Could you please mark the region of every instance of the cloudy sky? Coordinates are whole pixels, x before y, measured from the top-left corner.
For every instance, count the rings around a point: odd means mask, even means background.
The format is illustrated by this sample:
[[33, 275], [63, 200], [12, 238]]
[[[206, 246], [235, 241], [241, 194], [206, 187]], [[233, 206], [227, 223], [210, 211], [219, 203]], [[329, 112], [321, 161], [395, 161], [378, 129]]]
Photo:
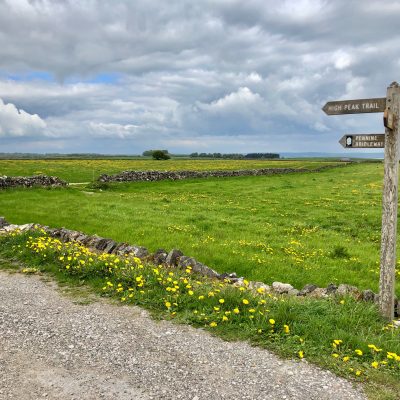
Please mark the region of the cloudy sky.
[[342, 150], [337, 140], [345, 133], [383, 133], [382, 114], [368, 114], [328, 117], [320, 110], [327, 100], [385, 97], [387, 86], [394, 80], [400, 80], [400, 0], [168, 0], [0, 0], [0, 152], [84, 152], [138, 154], [147, 149], [164, 148], [176, 153], [201, 152], [284, 152], [311, 151], [338, 152]]

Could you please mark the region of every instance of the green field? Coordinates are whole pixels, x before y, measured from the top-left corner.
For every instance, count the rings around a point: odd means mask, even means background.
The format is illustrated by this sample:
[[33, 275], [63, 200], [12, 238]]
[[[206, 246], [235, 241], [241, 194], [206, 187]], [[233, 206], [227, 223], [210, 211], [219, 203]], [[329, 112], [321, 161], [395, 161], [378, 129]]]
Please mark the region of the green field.
[[308, 160], [302, 161], [280, 160], [202, 160], [176, 159], [165, 161], [158, 161], [150, 159], [133, 159], [129, 160], [123, 159], [104, 159], [88, 160], [78, 159], [74, 160], [68, 159], [62, 160], [0, 160], [0, 176], [29, 176], [41, 174], [56, 176], [69, 182], [91, 182], [96, 179], [101, 174], [114, 174], [126, 170], [224, 170], [274, 168], [300, 168], [315, 169], [322, 166], [329, 165], [335, 165], [339, 162], [331, 161], [318, 161]]
[[[250, 279], [271, 283], [276, 280], [290, 283], [299, 288], [308, 283], [324, 286], [330, 283], [348, 283], [364, 288], [378, 289], [381, 213], [382, 163], [364, 163], [318, 172], [260, 177], [212, 179], [114, 184], [103, 191], [85, 188], [49, 189], [22, 189], [4, 190], [0, 195], [0, 211], [13, 223], [37, 222], [55, 227], [63, 226], [85, 232], [145, 246], [151, 250], [176, 248], [221, 272], [235, 272]], [[189, 161], [192, 168], [198, 163], [199, 167], [222, 166], [218, 161]], [[16, 174], [29, 175], [30, 170], [24, 173], [23, 167], [33, 162], [14, 161]], [[119, 169], [121, 161], [106, 161], [110, 169]], [[76, 172], [80, 179], [91, 167], [79, 167]], [[223, 161], [225, 167], [238, 168], [238, 161]], [[66, 161], [51, 161], [57, 166], [56, 171], [64, 168]], [[147, 160], [149, 168], [145, 168], [146, 162], [142, 161], [142, 169], [151, 169], [155, 164]], [[400, 296], [400, 284], [395, 289]], [[169, 168], [178, 167], [171, 162]], [[177, 161], [180, 168], [183, 161]]]

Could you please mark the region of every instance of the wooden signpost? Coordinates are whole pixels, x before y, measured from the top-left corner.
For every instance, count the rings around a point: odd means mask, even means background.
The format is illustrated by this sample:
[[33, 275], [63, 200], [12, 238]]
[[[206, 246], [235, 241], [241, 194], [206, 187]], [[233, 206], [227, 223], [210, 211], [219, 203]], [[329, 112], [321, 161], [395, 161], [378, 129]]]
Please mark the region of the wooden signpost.
[[384, 148], [385, 138], [385, 134], [352, 134], [348, 135], [344, 135], [338, 142], [345, 148]]
[[322, 110], [328, 115], [335, 115], [361, 113], [384, 112], [385, 134], [355, 135], [344, 135], [339, 142], [345, 148], [385, 148], [384, 167], [383, 199], [382, 204], [382, 224], [380, 270], [379, 295], [379, 305], [382, 315], [390, 321], [394, 318], [395, 277], [396, 257], [397, 222], [399, 153], [399, 125], [398, 121], [400, 113], [400, 85], [394, 81], [387, 89], [387, 98], [378, 98], [330, 102], [326, 103]]
[[340, 101], [334, 101], [326, 103], [322, 110], [328, 115], [354, 114], [363, 113], [384, 112], [386, 107], [386, 98], [373, 98], [369, 99], [348, 100]]

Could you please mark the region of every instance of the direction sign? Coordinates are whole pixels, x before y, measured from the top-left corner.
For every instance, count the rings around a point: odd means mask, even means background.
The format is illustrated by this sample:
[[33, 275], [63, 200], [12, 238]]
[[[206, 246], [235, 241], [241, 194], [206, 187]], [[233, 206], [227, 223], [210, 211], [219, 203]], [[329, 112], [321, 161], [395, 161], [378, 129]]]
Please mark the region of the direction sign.
[[368, 99], [348, 100], [341, 101], [337, 101], [327, 102], [322, 109], [327, 115], [354, 114], [363, 113], [384, 112], [386, 107], [386, 98], [372, 98]]
[[344, 135], [338, 142], [345, 148], [385, 148], [385, 134], [351, 134], [349, 135]]

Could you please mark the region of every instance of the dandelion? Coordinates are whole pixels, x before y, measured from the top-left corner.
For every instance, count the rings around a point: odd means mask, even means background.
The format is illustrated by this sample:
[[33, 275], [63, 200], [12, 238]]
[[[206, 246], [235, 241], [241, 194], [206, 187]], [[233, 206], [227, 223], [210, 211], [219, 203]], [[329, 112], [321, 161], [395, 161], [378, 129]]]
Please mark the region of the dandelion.
[[382, 350], [381, 348], [377, 348], [374, 344], [369, 344], [368, 347], [374, 351], [377, 352], [383, 351]]
[[214, 322], [212, 322], [208, 325], [211, 327], [216, 327], [218, 324], [217, 323], [213, 321]]
[[188, 293], [191, 297], [194, 293], [192, 290], [189, 290]]
[[343, 362], [345, 362], [349, 361], [350, 357], [348, 356], [344, 356], [346, 357], [343, 357], [342, 361], [343, 359]]
[[202, 295], [201, 294], [198, 298], [199, 300], [203, 300], [205, 297]]
[[270, 320], [269, 318], [269, 322], [272, 326], [273, 325], [275, 324], [275, 320], [271, 318]]
[[167, 301], [166, 303], [165, 301], [165, 306], [169, 309], [171, 307], [171, 303]]
[[287, 335], [288, 334], [290, 333], [290, 329], [289, 326], [285, 324], [284, 327], [284, 331]]
[[362, 350], [358, 349], [356, 349], [355, 352], [358, 356], [362, 356], [363, 354]]
[[228, 317], [224, 315], [222, 318], [223, 321], [228, 321]]
[[337, 358], [339, 357], [339, 354], [335, 353], [334, 354], [333, 352], [332, 357]]
[[250, 302], [246, 299], [244, 299], [242, 300], [243, 304], [248, 305], [249, 303]]
[[302, 359], [304, 358], [304, 352], [300, 350], [298, 353], [299, 358]]
[[240, 314], [238, 313], [240, 312], [238, 308], [234, 308], [233, 312], [236, 314]]
[[379, 367], [379, 363], [376, 361], [375, 361], [371, 363], [371, 366], [375, 369], [377, 369]]
[[222, 298], [220, 298], [219, 301], [220, 304], [222, 304], [226, 301]]

